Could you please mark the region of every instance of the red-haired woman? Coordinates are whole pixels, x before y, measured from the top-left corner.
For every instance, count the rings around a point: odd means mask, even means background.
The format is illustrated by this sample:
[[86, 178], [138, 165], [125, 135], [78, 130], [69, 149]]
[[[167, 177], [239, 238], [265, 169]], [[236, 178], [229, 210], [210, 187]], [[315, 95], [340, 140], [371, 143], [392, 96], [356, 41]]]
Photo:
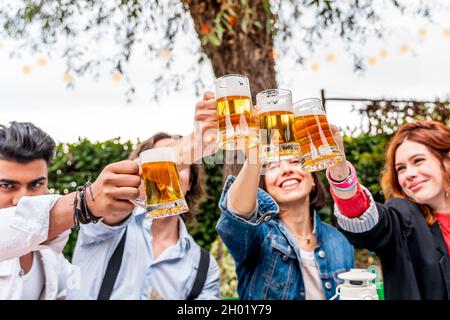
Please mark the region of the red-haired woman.
[[433, 121], [418, 121], [402, 126], [391, 141], [386, 154], [386, 165], [382, 183], [383, 192], [388, 201], [384, 204], [375, 203], [369, 191], [358, 183], [355, 170], [351, 164], [347, 162], [347, 168], [341, 165], [341, 173], [335, 170], [327, 172], [327, 177], [330, 182], [332, 195], [335, 201], [335, 212], [339, 225], [349, 240], [357, 247], [363, 247], [375, 252], [380, 258], [383, 270], [386, 299], [450, 299], [450, 133], [450, 129], [441, 123]]

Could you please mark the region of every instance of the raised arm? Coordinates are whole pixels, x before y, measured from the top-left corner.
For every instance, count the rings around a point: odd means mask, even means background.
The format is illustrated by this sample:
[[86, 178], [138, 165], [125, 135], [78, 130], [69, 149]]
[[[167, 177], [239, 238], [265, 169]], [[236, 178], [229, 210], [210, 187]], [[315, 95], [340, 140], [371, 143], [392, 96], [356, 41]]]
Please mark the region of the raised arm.
[[[139, 198], [139, 187], [141, 183], [141, 179], [139, 175], [139, 168], [136, 162], [127, 160], [107, 165], [97, 179], [92, 185], [93, 199], [87, 193], [87, 205], [94, 216], [102, 217], [105, 224], [112, 225], [119, 223], [125, 219], [132, 211], [134, 206], [129, 200]], [[50, 213], [49, 239], [66, 230], [73, 226], [73, 214], [74, 210], [73, 206], [75, 193], [72, 193], [60, 198], [55, 204]]]
[[[0, 226], [0, 261], [23, 255], [29, 252], [37, 250], [41, 244], [47, 245], [57, 251], [61, 251], [64, 245], [54, 239], [60, 239], [61, 235], [74, 226], [74, 203], [75, 193], [62, 196], [52, 195], [28, 197], [24, 197], [19, 201], [18, 206], [2, 210], [2, 222]], [[139, 186], [141, 182], [138, 165], [132, 161], [123, 161], [107, 165], [92, 186], [93, 198], [86, 192], [87, 206], [94, 216], [103, 218], [104, 224], [113, 225], [119, 223], [129, 216], [134, 207], [128, 200], [137, 198], [139, 194]], [[78, 200], [78, 209], [81, 204]], [[54, 241], [56, 246], [51, 246]], [[65, 239], [67, 240], [67, 233]]]
[[[352, 244], [359, 248], [366, 248], [380, 255], [395, 255], [390, 244], [394, 241], [403, 241], [403, 237], [409, 233], [411, 223], [410, 218], [410, 214], [404, 214], [404, 212], [411, 212], [415, 208], [409, 201], [403, 200], [399, 200], [386, 204], [375, 203], [372, 195], [368, 189], [358, 183], [357, 173], [352, 164], [343, 162], [339, 165], [328, 169], [327, 176], [331, 186], [330, 191], [335, 202], [335, 206], [334, 215], [336, 216], [339, 226]], [[336, 127], [332, 127], [332, 131], [337, 142], [343, 151], [342, 139]]]
[[198, 102], [195, 106], [194, 129], [191, 134], [187, 135], [173, 143], [173, 147], [177, 148], [177, 166], [179, 170], [189, 167], [191, 164], [201, 162], [202, 158], [210, 155], [216, 153], [216, 137], [218, 128], [218, 124], [216, 108], [217, 104], [213, 92], [205, 92], [202, 101]]
[[[333, 187], [333, 181], [339, 184], [344, 182], [352, 176], [351, 167], [347, 163], [345, 157], [345, 152], [343, 143], [341, 135], [338, 128], [335, 126], [331, 125], [332, 132], [336, 142], [342, 153], [345, 160], [334, 166], [330, 167], [327, 173], [327, 177]], [[352, 198], [357, 192], [357, 187], [347, 189], [333, 188], [332, 191], [333, 195], [338, 198], [343, 200]], [[351, 185], [351, 181], [349, 181], [348, 185]]]
[[[236, 179], [231, 186], [228, 195], [228, 207], [237, 215], [245, 219], [249, 219], [254, 212], [257, 204], [257, 197], [262, 165], [259, 161], [258, 157], [247, 157], [247, 158], [241, 170], [237, 176]], [[257, 148], [253, 148], [251, 151], [252, 154], [257, 154]]]

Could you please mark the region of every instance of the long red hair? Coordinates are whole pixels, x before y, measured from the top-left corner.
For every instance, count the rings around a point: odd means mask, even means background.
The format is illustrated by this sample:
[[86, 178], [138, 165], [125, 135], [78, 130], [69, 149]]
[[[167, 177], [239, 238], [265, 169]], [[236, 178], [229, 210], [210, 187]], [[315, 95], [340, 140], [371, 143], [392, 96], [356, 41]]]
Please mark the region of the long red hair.
[[[404, 198], [413, 201], [403, 191], [399, 183], [397, 173], [395, 169], [395, 154], [398, 147], [406, 140], [422, 144], [440, 161], [444, 179], [444, 188], [447, 194], [450, 194], [450, 128], [439, 122], [435, 121], [417, 121], [404, 125], [399, 129], [390, 143], [386, 153], [386, 157], [385, 170], [382, 179], [382, 187], [384, 195], [387, 200], [391, 198]], [[419, 204], [429, 225], [433, 224], [436, 220], [433, 210], [428, 205]]]

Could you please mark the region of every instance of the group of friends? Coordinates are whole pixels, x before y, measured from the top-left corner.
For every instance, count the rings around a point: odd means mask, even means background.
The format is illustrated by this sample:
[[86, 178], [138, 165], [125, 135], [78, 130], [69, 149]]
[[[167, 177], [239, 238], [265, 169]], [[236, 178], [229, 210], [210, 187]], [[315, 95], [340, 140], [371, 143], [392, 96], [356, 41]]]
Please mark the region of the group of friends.
[[[199, 160], [204, 156], [193, 151], [198, 144], [195, 138], [217, 127], [216, 100], [208, 91], [196, 106], [194, 122], [201, 123], [190, 135], [183, 136], [159, 133], [140, 143], [126, 160], [107, 165], [87, 190], [85, 202], [90, 211], [100, 221], [80, 225], [75, 249], [71, 263], [63, 257], [62, 251], [74, 226], [74, 206], [80, 206], [79, 191], [64, 195], [48, 194], [48, 169], [55, 155], [56, 142], [46, 133], [31, 123], [15, 122], [0, 126], [0, 299], [178, 299], [220, 299], [220, 270], [214, 257], [199, 246], [188, 232], [186, 225], [194, 221], [198, 203], [205, 197], [204, 172]], [[450, 128], [437, 121], [416, 121], [403, 125], [393, 137], [386, 152], [386, 164], [380, 183], [386, 200], [384, 204], [375, 202], [370, 191], [358, 181], [358, 173], [350, 162], [345, 160], [327, 169], [328, 188], [324, 186], [316, 173], [303, 172], [299, 158], [263, 164], [258, 161], [248, 161], [257, 148], [246, 150], [247, 159], [238, 175], [227, 177], [218, 206], [222, 212], [215, 228], [235, 261], [239, 298], [247, 300], [257, 299], [322, 300], [332, 298], [341, 282], [337, 275], [355, 267], [354, 248], [366, 248], [376, 253], [381, 261], [386, 299], [429, 299], [448, 300], [450, 296]], [[180, 159], [192, 159], [178, 163], [181, 186], [190, 210], [183, 214], [160, 219], [146, 219], [146, 210], [136, 206], [129, 200], [146, 197], [137, 160], [142, 151], [166, 146], [176, 148]], [[337, 227], [324, 223], [318, 213], [329, 193], [333, 197]], [[334, 137], [341, 150], [345, 154], [341, 136], [336, 127], [332, 127]], [[200, 143], [211, 142], [205, 138]]]

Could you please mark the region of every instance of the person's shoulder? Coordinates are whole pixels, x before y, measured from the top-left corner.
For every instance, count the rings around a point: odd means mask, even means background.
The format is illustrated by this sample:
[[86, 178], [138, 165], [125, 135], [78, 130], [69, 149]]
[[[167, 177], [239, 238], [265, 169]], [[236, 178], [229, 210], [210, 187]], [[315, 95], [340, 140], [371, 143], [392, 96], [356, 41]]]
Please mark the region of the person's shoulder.
[[402, 198], [393, 198], [389, 200], [383, 205], [385, 206], [389, 209], [393, 209], [399, 213], [409, 212], [414, 211], [418, 211], [420, 212], [421, 210], [418, 204], [410, 200]]
[[218, 263], [216, 259], [212, 253], [205, 248], [199, 245], [193, 238], [190, 234], [189, 234], [188, 238], [190, 243], [190, 245], [188, 249], [187, 255], [191, 257], [193, 261], [199, 262], [202, 254], [202, 251], [209, 254], [209, 268], [207, 269], [217, 269], [218, 267]]
[[413, 225], [426, 223], [421, 207], [416, 203], [410, 200], [402, 198], [392, 198], [382, 205], [379, 205], [379, 212], [384, 212], [381, 214], [390, 215], [391, 217], [395, 217], [395, 220], [402, 221], [405, 227], [409, 229]]

